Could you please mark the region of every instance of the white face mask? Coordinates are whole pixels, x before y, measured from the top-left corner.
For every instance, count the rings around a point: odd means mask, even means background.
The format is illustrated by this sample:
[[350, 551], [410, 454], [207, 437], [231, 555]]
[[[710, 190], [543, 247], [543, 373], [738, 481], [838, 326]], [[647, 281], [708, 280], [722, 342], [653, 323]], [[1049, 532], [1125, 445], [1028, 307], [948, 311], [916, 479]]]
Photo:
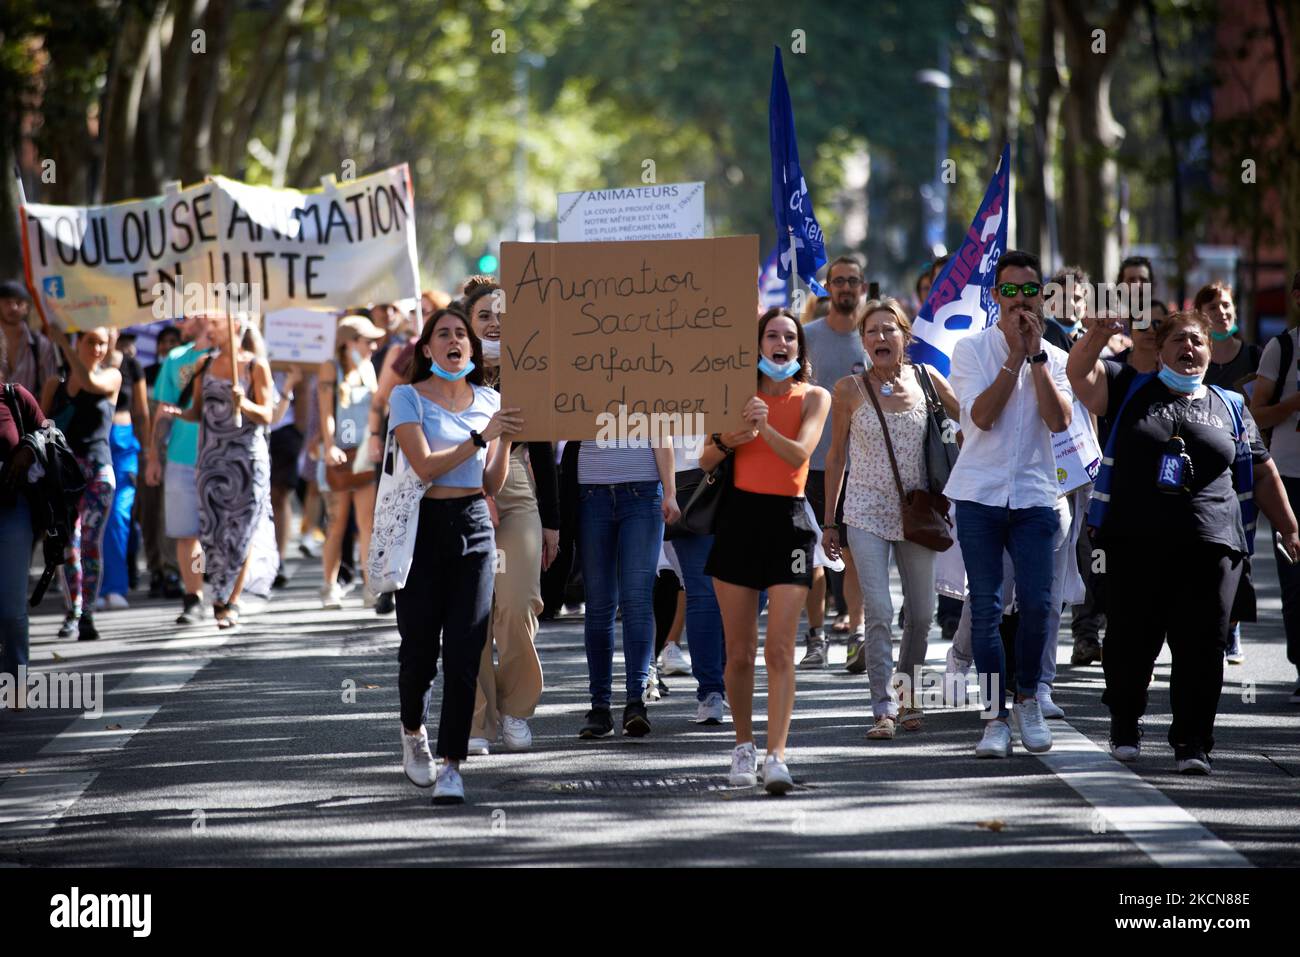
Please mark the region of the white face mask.
[[482, 339], [481, 344], [483, 357], [491, 362], [498, 363], [500, 358], [501, 348], [499, 340]]
[[353, 347], [349, 349], [350, 356], [354, 365], [358, 366], [362, 364], [364, 357], [360, 351]]

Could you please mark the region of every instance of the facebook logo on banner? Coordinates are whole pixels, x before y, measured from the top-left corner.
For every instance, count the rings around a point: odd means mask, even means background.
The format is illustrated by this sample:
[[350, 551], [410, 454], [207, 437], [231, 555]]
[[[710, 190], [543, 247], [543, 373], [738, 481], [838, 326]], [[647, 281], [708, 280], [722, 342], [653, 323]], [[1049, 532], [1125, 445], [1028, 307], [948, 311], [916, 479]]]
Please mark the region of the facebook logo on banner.
[[951, 355], [958, 340], [972, 333], [981, 331], [998, 320], [998, 308], [993, 294], [996, 263], [1007, 247], [1007, 214], [1010, 192], [1010, 153], [1007, 144], [978, 211], [957, 252], [948, 262], [936, 280], [913, 325], [914, 340], [910, 350], [913, 361], [929, 363], [946, 376], [949, 372]]
[[45, 295], [50, 298], [55, 299], [60, 299], [64, 298], [64, 287], [62, 278], [58, 276], [53, 276], [43, 279], [42, 284]]
[[779, 247], [774, 247], [765, 260], [759, 273], [758, 280], [759, 300], [764, 310], [775, 307], [784, 307], [787, 303], [787, 282], [780, 277], [778, 263]]
[[769, 107], [769, 129], [772, 175], [772, 200], [776, 226], [778, 250], [778, 275], [784, 279], [794, 270], [818, 296], [827, 292], [815, 279], [816, 273], [826, 262], [824, 239], [813, 211], [810, 195], [799, 161], [792, 108], [783, 69], [780, 47], [775, 48]]

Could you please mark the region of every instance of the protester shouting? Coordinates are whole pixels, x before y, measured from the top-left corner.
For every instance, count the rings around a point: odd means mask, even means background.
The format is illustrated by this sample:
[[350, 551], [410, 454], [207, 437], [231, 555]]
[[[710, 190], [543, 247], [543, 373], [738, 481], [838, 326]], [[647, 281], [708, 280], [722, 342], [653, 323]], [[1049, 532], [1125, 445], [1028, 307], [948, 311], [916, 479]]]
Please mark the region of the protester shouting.
[[784, 758], [795, 695], [794, 652], [799, 618], [811, 584], [817, 531], [804, 495], [812, 452], [817, 446], [830, 410], [830, 394], [812, 384], [804, 329], [788, 310], [772, 308], [765, 313], [758, 325], [758, 390], [741, 411], [747, 428], [711, 436], [699, 463], [707, 471], [734, 454], [733, 485], [724, 496], [715, 528], [715, 541], [704, 570], [714, 578], [714, 588], [723, 618], [726, 647], [725, 684], [736, 730], [729, 782], [738, 787], [755, 785], [758, 765], [751, 724], [760, 591], [766, 590], [768, 602], [764, 656], [768, 677], [767, 752], [762, 768], [765, 791], [784, 795], [794, 784]]
[[[479, 664], [489, 627], [496, 560], [495, 536], [485, 496], [499, 493], [508, 477], [508, 437], [523, 428], [519, 409], [501, 408], [499, 394], [483, 384], [482, 349], [467, 317], [456, 308], [436, 310], [420, 335], [410, 383], [393, 390], [389, 425], [402, 451], [421, 479], [432, 483], [419, 505], [418, 531], [406, 586], [397, 593], [396, 608], [399, 633], [399, 685], [404, 771], [418, 787], [434, 786], [434, 803], [464, 803], [464, 787], [458, 768], [467, 755]], [[440, 650], [445, 674], [436, 752], [444, 763], [436, 772], [424, 722], [425, 697], [435, 677]]]
[[995, 293], [1000, 312], [997, 324], [959, 340], [952, 355], [951, 382], [959, 402], [964, 445], [944, 492], [954, 502], [957, 533], [967, 571], [973, 653], [977, 669], [989, 684], [986, 706], [996, 712], [986, 725], [975, 754], [986, 759], [1010, 756], [1011, 735], [1005, 703], [1008, 684], [1007, 665], [999, 629], [1004, 604], [1003, 551], [1011, 553], [1020, 618], [1015, 641], [1015, 712], [1024, 748], [1035, 753], [1050, 750], [1053, 741], [1037, 698], [1053, 590], [1053, 559], [1061, 528], [1052, 434], [1069, 428], [1073, 401], [1065, 374], [1066, 354], [1042, 339], [1044, 326], [1041, 270], [1037, 258], [1022, 251], [1007, 251], [995, 265]]
[[1179, 773], [1210, 774], [1214, 724], [1223, 680], [1223, 653], [1230, 636], [1230, 616], [1244, 562], [1252, 547], [1256, 503], [1282, 537], [1282, 546], [1293, 561], [1300, 558], [1300, 534], [1281, 479], [1242, 400], [1228, 390], [1203, 384], [1212, 351], [1214, 325], [1202, 312], [1189, 310], [1168, 316], [1157, 333], [1160, 370], [1154, 375], [1098, 357], [1118, 322], [1098, 320], [1069, 359], [1070, 382], [1088, 409], [1111, 420], [1110, 435], [1088, 522], [1098, 528], [1106, 562], [1108, 627], [1103, 664], [1107, 686], [1103, 699], [1110, 711], [1112, 754], [1122, 761], [1137, 761], [1153, 666], [1167, 636], [1173, 656], [1169, 691], [1173, 715], [1168, 737]]

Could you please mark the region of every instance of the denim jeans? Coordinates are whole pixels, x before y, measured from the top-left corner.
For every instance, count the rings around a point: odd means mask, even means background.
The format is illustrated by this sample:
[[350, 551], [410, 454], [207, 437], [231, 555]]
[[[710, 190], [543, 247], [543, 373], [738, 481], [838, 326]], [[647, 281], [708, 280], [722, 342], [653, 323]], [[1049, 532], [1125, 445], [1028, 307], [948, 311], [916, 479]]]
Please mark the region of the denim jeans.
[[[865, 648], [873, 714], [875, 718], [898, 715], [898, 702], [891, 696], [890, 687], [893, 667], [891, 636], [893, 610], [889, 587], [889, 558], [892, 550], [900, 575], [904, 599], [905, 624], [899, 654], [898, 670], [907, 680], [906, 688], [917, 688], [917, 671], [926, 661], [929, 631], [935, 603], [935, 551], [909, 541], [890, 542], [868, 531], [848, 526], [847, 536], [863, 594], [865, 610]], [[915, 700], [909, 693], [908, 699], [914, 708]]]
[[1059, 632], [1063, 614], [1063, 598], [1070, 555], [1074, 542], [1071, 534], [1073, 527], [1073, 516], [1069, 497], [1058, 498], [1056, 510], [1058, 525], [1053, 542], [1053, 575], [1050, 606], [1047, 623], [1047, 635], [1042, 654], [1039, 685], [1053, 686], [1056, 675]]
[[712, 579], [704, 573], [704, 567], [713, 543], [713, 536], [684, 535], [671, 542], [684, 578], [683, 586], [686, 592], [685, 625], [693, 672], [698, 684], [697, 699], [703, 701], [709, 693], [725, 694], [723, 674], [725, 666], [725, 649], [721, 616], [714, 592]]
[[653, 590], [663, 532], [662, 487], [658, 480], [610, 484], [579, 486], [579, 542], [586, 601], [584, 634], [589, 673], [589, 689], [593, 708], [611, 707], [615, 612], [621, 607], [627, 702], [640, 702], [644, 694], [654, 643]]
[[1048, 506], [1013, 509], [960, 500], [955, 503], [957, 531], [967, 572], [971, 612], [971, 638], [975, 664], [983, 680], [990, 681], [995, 674], [998, 679], [997, 700], [999, 716], [1006, 717], [1007, 674], [999, 629], [1003, 605], [1002, 552], [1009, 552], [1014, 567], [1019, 623], [1015, 644], [1016, 691], [1023, 696], [1035, 696], [1041, 674], [1043, 651], [1048, 635], [1048, 619], [1052, 599], [1054, 546], [1061, 525], [1057, 508]]
[[19, 497], [14, 505], [0, 505], [0, 575], [0, 673], [16, 676], [18, 666], [27, 664], [29, 659], [28, 580], [30, 562], [33, 546], [33, 537], [29, 507], [25, 499]]

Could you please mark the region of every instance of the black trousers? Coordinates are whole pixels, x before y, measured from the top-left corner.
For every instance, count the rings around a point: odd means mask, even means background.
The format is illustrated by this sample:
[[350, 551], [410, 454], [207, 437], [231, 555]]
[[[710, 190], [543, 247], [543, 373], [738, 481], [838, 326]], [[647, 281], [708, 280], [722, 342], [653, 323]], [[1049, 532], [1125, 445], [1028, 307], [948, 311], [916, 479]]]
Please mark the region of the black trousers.
[[398, 679], [402, 725], [408, 730], [418, 729], [424, 722], [425, 697], [436, 675], [440, 649], [443, 662], [444, 684], [435, 755], [455, 760], [466, 759], [473, 713], [479, 664], [489, 627], [496, 565], [495, 537], [486, 500], [480, 495], [444, 500], [426, 499], [421, 500], [418, 531], [407, 586], [396, 593], [396, 614], [400, 638]]
[[1168, 742], [1177, 750], [1213, 750], [1213, 729], [1223, 682], [1223, 657], [1228, 642], [1230, 612], [1245, 558], [1221, 545], [1201, 542], [1175, 545], [1128, 539], [1102, 542], [1106, 562], [1107, 630], [1103, 660], [1106, 688], [1103, 699], [1116, 722], [1133, 722], [1145, 713], [1154, 663], [1167, 636], [1172, 656], [1170, 696], [1173, 715]]
[[[1277, 557], [1274, 549], [1283, 606], [1283, 619], [1286, 637], [1287, 659], [1300, 670], [1300, 564], [1291, 565]], [[1293, 511], [1300, 509], [1300, 477], [1283, 476], [1282, 480]], [[1260, 541], [1264, 541], [1262, 535]]]

